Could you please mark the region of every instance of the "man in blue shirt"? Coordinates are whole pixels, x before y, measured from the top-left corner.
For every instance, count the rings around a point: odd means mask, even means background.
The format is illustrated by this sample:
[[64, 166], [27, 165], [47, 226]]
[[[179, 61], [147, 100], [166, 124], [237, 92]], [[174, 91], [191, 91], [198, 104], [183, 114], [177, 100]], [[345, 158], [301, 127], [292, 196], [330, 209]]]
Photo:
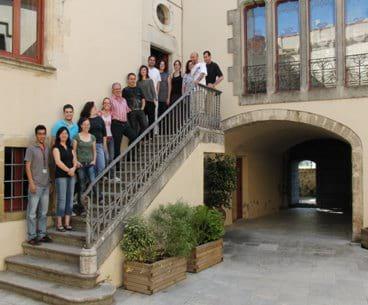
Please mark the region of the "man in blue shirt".
[[68, 104], [67, 104], [63, 106], [64, 119], [57, 121], [52, 128], [51, 132], [51, 136], [55, 139], [58, 130], [62, 127], [66, 127], [68, 128], [71, 139], [72, 141], [79, 132], [79, 128], [77, 124], [73, 122], [74, 109], [72, 105]]

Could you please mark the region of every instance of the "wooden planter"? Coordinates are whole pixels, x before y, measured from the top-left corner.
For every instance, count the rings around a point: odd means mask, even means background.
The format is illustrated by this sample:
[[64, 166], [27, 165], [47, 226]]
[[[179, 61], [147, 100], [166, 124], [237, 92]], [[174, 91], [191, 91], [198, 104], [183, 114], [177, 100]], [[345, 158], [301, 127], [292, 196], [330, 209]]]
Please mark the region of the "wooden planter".
[[188, 258], [187, 271], [190, 272], [196, 273], [208, 268], [219, 263], [223, 261], [223, 240], [221, 239], [216, 241], [201, 245], [195, 248], [192, 252], [190, 257]]
[[186, 275], [187, 262], [186, 258], [173, 257], [150, 264], [134, 262], [124, 262], [124, 274], [123, 281], [125, 289], [132, 291], [150, 295], [177, 283], [185, 279]]

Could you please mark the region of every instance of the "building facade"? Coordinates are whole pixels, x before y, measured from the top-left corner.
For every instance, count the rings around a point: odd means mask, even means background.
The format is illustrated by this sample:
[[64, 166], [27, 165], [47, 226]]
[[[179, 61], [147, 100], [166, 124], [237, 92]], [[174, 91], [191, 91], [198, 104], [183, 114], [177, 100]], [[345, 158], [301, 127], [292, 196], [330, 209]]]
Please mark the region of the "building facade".
[[[110, 95], [111, 83], [118, 81], [124, 83], [127, 73], [135, 72], [151, 53], [166, 58], [171, 66], [175, 58], [186, 62], [191, 52], [210, 50], [225, 74], [225, 81], [218, 87], [222, 92], [221, 115], [225, 144], [201, 145], [187, 160], [151, 205], [182, 199], [198, 204], [203, 200], [203, 170], [199, 170], [193, 180], [192, 168], [201, 168], [204, 153], [223, 152], [234, 154], [238, 158], [239, 188], [234, 200], [230, 220], [253, 218], [276, 212], [293, 204], [293, 182], [296, 174], [294, 165], [306, 159], [317, 163], [317, 202], [322, 208], [343, 210], [352, 215], [352, 240], [359, 240], [361, 228], [368, 225], [367, 187], [364, 183], [368, 170], [364, 165], [367, 161], [368, 130], [365, 125], [368, 97], [368, 5], [365, 0], [200, 0], [136, 0], [132, 1], [50, 0], [21, 1], [0, 0], [0, 87], [2, 106], [0, 117], [0, 240], [8, 246], [0, 249], [0, 259], [21, 252], [21, 243], [25, 237], [25, 221], [26, 183], [22, 175], [23, 152], [32, 137], [34, 125], [43, 123], [49, 128], [62, 114], [62, 106], [69, 102], [76, 107], [76, 117], [85, 101], [94, 100], [100, 105], [103, 97]], [[114, 262], [122, 257], [116, 249], [102, 274], [114, 274]], [[119, 283], [119, 273], [115, 282]]]

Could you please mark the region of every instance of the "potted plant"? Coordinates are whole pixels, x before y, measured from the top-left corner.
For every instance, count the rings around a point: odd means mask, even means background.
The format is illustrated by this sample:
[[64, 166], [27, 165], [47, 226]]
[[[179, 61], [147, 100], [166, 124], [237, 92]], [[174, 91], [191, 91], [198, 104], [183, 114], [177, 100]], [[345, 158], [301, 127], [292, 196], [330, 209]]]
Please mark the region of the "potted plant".
[[187, 272], [199, 272], [223, 261], [223, 242], [222, 238], [224, 235], [224, 224], [221, 213], [217, 210], [209, 208], [205, 206], [199, 206], [194, 208], [192, 219], [192, 228], [195, 236], [196, 246], [192, 251], [188, 258], [187, 267]]
[[236, 160], [234, 157], [227, 155], [217, 155], [214, 157], [209, 157], [205, 158], [205, 175], [204, 184], [205, 188], [204, 197], [204, 201], [207, 206], [211, 208], [215, 208], [222, 212], [225, 220], [226, 214], [225, 208], [229, 208], [231, 207], [230, 203], [232, 194], [237, 188], [237, 183]]
[[194, 240], [190, 222], [191, 214], [192, 213], [190, 207], [184, 204], [179, 203], [174, 205], [161, 206], [151, 214], [148, 220], [141, 218], [131, 218], [125, 228], [124, 237], [121, 243], [121, 247], [125, 256], [124, 269], [124, 278], [123, 280], [125, 288], [129, 290], [146, 294], [152, 294], [170, 286], [186, 278], [187, 261], [186, 258], [193, 247]]

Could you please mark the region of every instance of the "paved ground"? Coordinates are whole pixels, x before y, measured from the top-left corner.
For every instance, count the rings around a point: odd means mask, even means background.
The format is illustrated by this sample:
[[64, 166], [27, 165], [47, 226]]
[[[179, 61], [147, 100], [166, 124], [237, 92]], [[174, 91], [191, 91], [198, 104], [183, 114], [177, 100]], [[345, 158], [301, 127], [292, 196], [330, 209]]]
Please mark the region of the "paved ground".
[[[368, 305], [368, 252], [349, 242], [350, 234], [349, 219], [343, 215], [322, 213], [311, 209], [291, 209], [275, 215], [252, 221], [238, 223], [227, 231], [225, 246], [225, 260], [222, 264], [196, 275], [189, 275], [187, 280], [151, 297], [132, 293], [120, 289], [116, 296], [117, 305], [278, 305]], [[41, 304], [17, 297], [5, 292], [0, 292], [0, 304], [33, 305]]]

